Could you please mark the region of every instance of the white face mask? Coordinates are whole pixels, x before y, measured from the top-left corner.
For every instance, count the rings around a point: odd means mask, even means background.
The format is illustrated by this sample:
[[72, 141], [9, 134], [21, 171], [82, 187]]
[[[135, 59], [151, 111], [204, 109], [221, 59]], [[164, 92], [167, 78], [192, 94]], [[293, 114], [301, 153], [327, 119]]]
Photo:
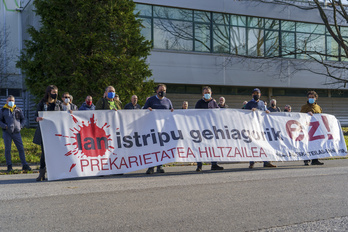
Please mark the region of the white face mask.
[[65, 98], [65, 103], [69, 103], [70, 101], [70, 99], [69, 98]]

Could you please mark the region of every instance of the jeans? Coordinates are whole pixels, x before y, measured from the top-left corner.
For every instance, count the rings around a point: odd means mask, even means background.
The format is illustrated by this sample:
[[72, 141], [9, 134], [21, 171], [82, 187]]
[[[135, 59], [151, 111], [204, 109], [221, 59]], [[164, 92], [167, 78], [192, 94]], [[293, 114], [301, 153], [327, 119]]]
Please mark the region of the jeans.
[[25, 156], [23, 144], [22, 140], [21, 135], [20, 133], [8, 133], [8, 132], [3, 130], [3, 138], [5, 146], [5, 156], [7, 165], [12, 165], [11, 156], [11, 147], [12, 141], [14, 142], [16, 146], [19, 153], [19, 157], [21, 161], [22, 165], [27, 165], [26, 159]]

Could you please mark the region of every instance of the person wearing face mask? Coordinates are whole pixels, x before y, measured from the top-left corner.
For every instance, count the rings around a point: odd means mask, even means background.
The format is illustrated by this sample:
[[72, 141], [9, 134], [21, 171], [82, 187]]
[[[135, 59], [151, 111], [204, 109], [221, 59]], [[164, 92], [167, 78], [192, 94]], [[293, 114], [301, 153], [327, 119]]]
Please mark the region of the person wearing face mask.
[[95, 106], [92, 102], [93, 98], [92, 100], [92, 96], [88, 95], [85, 100], [85, 103], [84, 101], [79, 109], [80, 110], [95, 110]]
[[7, 165], [7, 172], [13, 171], [12, 167], [11, 154], [11, 146], [13, 140], [17, 148], [22, 165], [22, 169], [25, 171], [30, 171], [31, 169], [26, 161], [23, 144], [20, 132], [23, 127], [24, 127], [25, 123], [25, 119], [22, 110], [15, 105], [15, 99], [13, 95], [8, 95], [6, 103], [0, 111], [0, 126], [3, 131], [3, 137], [5, 148], [5, 157]]
[[[210, 109], [219, 108], [219, 107], [216, 101], [212, 97], [212, 91], [210, 87], [208, 86], [204, 86], [202, 92], [203, 96], [204, 97], [197, 101], [197, 102], [195, 106], [195, 109]], [[211, 170], [223, 170], [224, 168], [220, 166], [217, 165], [217, 162], [211, 162]], [[196, 171], [198, 172], [202, 171], [202, 162], [197, 162], [197, 166]]]
[[[172, 103], [170, 99], [166, 98], [166, 89], [167, 89], [165, 84], [158, 84], [155, 89], [156, 95], [149, 98], [147, 100], [143, 108], [152, 111], [153, 109], [166, 110], [171, 110], [172, 113], [174, 109]], [[165, 172], [162, 166], [163, 165], [158, 165], [157, 168], [157, 173], [163, 173]], [[154, 174], [154, 167], [150, 167], [146, 172], [146, 174]]]
[[109, 86], [105, 89], [104, 96], [104, 97], [98, 100], [98, 101], [95, 108], [97, 110], [114, 110], [116, 111], [122, 109], [120, 101], [116, 100], [115, 98], [116, 94], [115, 89], [113, 86]]
[[280, 108], [276, 106], [277, 102], [275, 99], [271, 99], [270, 104], [272, 106], [268, 107], [268, 110], [271, 112], [281, 112], [281, 109]]
[[291, 112], [291, 106], [289, 105], [285, 105], [284, 110], [284, 112]]
[[[46, 88], [46, 89], [44, 97], [40, 101], [37, 106], [36, 117], [36, 122], [38, 122], [44, 120], [44, 118], [38, 116], [38, 112], [41, 111], [62, 111], [62, 104], [58, 99], [57, 101], [58, 95], [58, 89], [55, 85], [51, 85]], [[39, 124], [35, 132], [33, 140], [33, 144], [34, 143], [38, 145], [41, 145], [41, 152], [42, 150], [40, 161], [40, 166], [39, 175], [36, 179], [36, 181], [44, 181], [45, 179], [46, 167], [44, 150], [41, 133], [40, 126]]]
[[[322, 108], [317, 104], [318, 94], [314, 91], [309, 91], [307, 94], [307, 103], [301, 107], [300, 113], [307, 113], [312, 116], [314, 115], [312, 114], [322, 113]], [[325, 164], [321, 162], [317, 159], [312, 159], [311, 165], [322, 165]], [[306, 166], [308, 166], [310, 160], [304, 160], [305, 167]]]
[[62, 97], [62, 103], [61, 107], [63, 110], [64, 111], [73, 111], [77, 110], [77, 106], [71, 102], [71, 97], [69, 93], [67, 92], [65, 92]]
[[[265, 113], [270, 113], [269, 109], [268, 111], [263, 101], [261, 99], [260, 101], [261, 93], [260, 89], [256, 88], [252, 91], [252, 97], [253, 99], [246, 104], [245, 109], [248, 109], [254, 111], [258, 110], [263, 111], [267, 112]], [[268, 161], [264, 161], [264, 167], [277, 167]], [[249, 167], [250, 169], [254, 168], [255, 161], [251, 161]]]

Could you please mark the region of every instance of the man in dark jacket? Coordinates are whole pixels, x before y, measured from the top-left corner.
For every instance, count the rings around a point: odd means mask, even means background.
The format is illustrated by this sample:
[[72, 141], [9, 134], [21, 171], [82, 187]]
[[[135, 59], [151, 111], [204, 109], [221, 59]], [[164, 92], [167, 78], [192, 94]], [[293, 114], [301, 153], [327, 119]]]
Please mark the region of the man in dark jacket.
[[84, 101], [79, 109], [80, 110], [95, 110], [95, 106], [92, 102], [92, 96], [87, 96], [85, 100], [85, 103]]
[[[203, 93], [202, 91], [203, 97], [203, 98], [197, 101], [196, 106], [195, 104], [195, 109], [210, 109], [219, 108], [219, 107], [216, 101], [212, 97], [212, 91], [210, 87], [209, 86], [205, 86], [204, 88], [203, 86]], [[224, 168], [220, 166], [217, 165], [217, 162], [211, 162], [211, 170], [223, 170]], [[202, 162], [197, 162], [197, 166], [196, 171], [198, 172], [202, 171]]]
[[13, 171], [12, 167], [11, 154], [11, 145], [13, 140], [17, 148], [22, 165], [22, 170], [30, 171], [31, 169], [27, 163], [25, 157], [24, 149], [22, 140], [20, 132], [23, 127], [24, 127], [25, 123], [25, 119], [22, 110], [15, 105], [15, 99], [13, 95], [9, 95], [6, 103], [0, 111], [0, 126], [3, 130], [3, 138], [5, 146], [5, 155], [7, 166], [7, 171]]
[[138, 103], [137, 105], [138, 99], [139, 98], [135, 95], [134, 94], [131, 98], [131, 102], [125, 105], [124, 109], [141, 109], [141, 107]]
[[108, 86], [105, 90], [103, 98], [99, 99], [96, 105], [96, 110], [118, 110], [122, 109], [121, 104], [121, 102], [115, 99], [114, 99], [116, 95], [115, 88], [112, 86]]

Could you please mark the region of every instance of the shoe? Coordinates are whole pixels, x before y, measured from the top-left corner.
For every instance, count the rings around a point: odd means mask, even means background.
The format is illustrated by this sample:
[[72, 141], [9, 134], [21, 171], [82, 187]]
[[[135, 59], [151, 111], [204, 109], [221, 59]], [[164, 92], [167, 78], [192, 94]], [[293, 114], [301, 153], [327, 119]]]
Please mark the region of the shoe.
[[255, 168], [254, 167], [254, 163], [253, 163], [249, 165], [249, 169]]
[[308, 166], [309, 165], [309, 161], [307, 160], [305, 160], [304, 163], [305, 166]]
[[312, 160], [311, 165], [323, 165], [325, 164], [321, 162], [318, 160], [314, 160], [316, 161]]
[[165, 173], [164, 169], [161, 167], [157, 167], [157, 173]]
[[212, 165], [211, 168], [211, 170], [224, 170], [224, 168], [220, 166], [216, 165]]
[[273, 163], [264, 163], [264, 167], [269, 167], [274, 168], [278, 166], [271, 164]]
[[12, 165], [8, 165], [7, 168], [8, 173], [9, 172], [13, 171]]
[[150, 167], [152, 168], [148, 168], [148, 171], [147, 169], [146, 174], [154, 174], [154, 167]]
[[28, 166], [30, 165], [25, 164], [27, 165], [23, 165], [22, 170], [25, 171], [31, 171], [32, 169]]
[[41, 168], [39, 171], [39, 175], [36, 179], [36, 181], [43, 181], [47, 178], [45, 178], [46, 168]]
[[196, 169], [196, 172], [201, 172], [202, 171], [202, 167], [200, 166], [199, 165]]

